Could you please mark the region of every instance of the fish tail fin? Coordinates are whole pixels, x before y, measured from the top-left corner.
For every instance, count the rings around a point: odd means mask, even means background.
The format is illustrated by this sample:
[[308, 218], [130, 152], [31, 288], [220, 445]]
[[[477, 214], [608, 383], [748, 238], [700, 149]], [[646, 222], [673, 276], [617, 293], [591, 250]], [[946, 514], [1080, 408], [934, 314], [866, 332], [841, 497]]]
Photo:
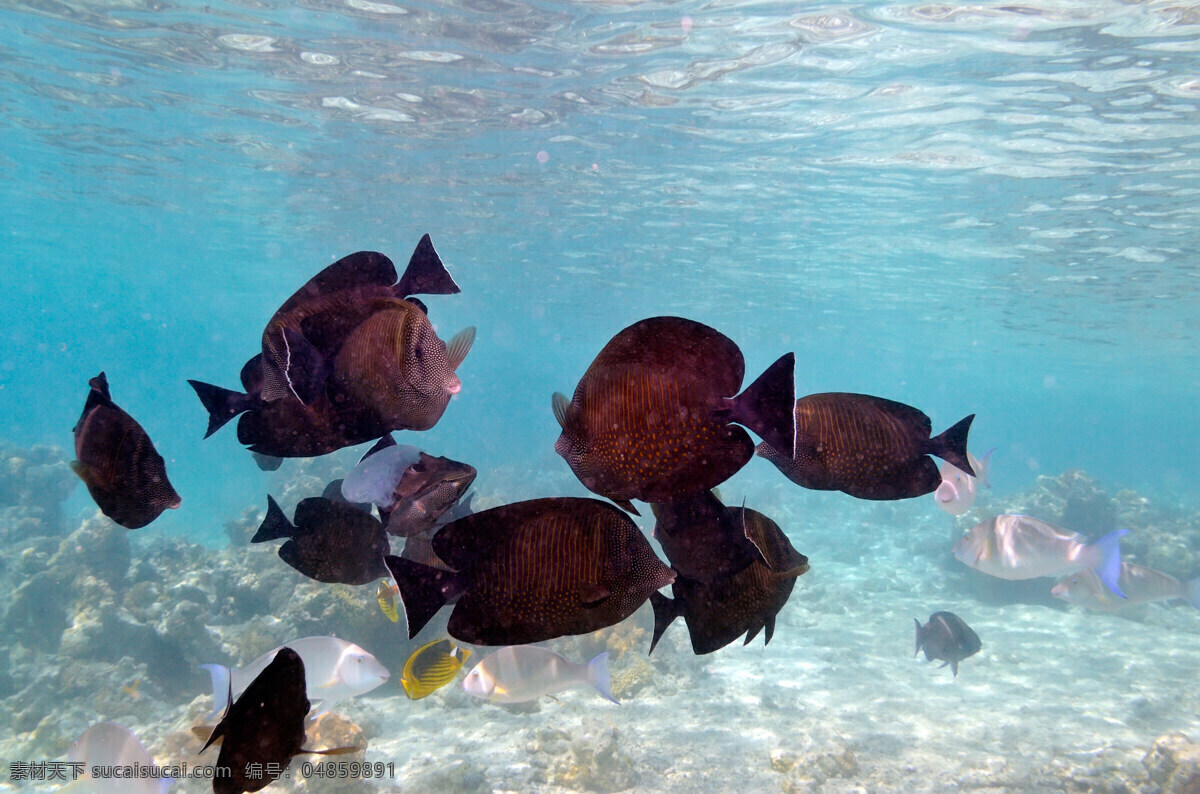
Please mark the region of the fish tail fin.
[[620, 703], [612, 694], [610, 674], [607, 664], [608, 654], [606, 650], [598, 655], [589, 662], [586, 669], [588, 682], [605, 698], [615, 703]]
[[914, 657], [918, 655], [921, 649], [922, 641], [922, 627], [920, 621], [914, 617], [915, 631], [915, 642]]
[[979, 480], [986, 488], [991, 489], [990, 474], [991, 457], [998, 447], [992, 447], [985, 453], [983, 457], [978, 459], [980, 471], [976, 471], [976, 476]]
[[1184, 584], [1185, 597], [1188, 602], [1198, 609], [1200, 609], [1200, 577], [1189, 581]]
[[449, 599], [464, 590], [462, 578], [453, 572], [430, 567], [395, 555], [387, 555], [384, 561], [398, 587], [406, 618], [409, 638], [415, 637]]
[[434, 247], [428, 234], [424, 234], [413, 251], [405, 271], [394, 289], [395, 296], [402, 298], [417, 294], [458, 294], [461, 290], [445, 267]]
[[952, 670], [953, 675], [956, 679], [958, 667], [958, 662], [959, 661], [955, 660], [950, 662], [950, 666]]
[[678, 617], [682, 614], [678, 601], [667, 597], [656, 591], [651, 593], [650, 598], [654, 616], [654, 626], [652, 640], [648, 655], [651, 654], [668, 626]]
[[208, 413], [209, 417], [205, 438], [209, 437], [237, 415], [254, 407], [255, 401], [249, 395], [195, 380], [188, 380]]
[[978, 476], [967, 457], [967, 440], [969, 431], [976, 414], [971, 414], [938, 435], [929, 440], [926, 451], [950, 463], [964, 472], [973, 476]]
[[251, 540], [253, 544], [267, 541], [295, 537], [296, 529], [288, 519], [272, 496], [268, 495], [268, 507], [266, 516]]
[[1093, 551], [1093, 562], [1089, 565], [1104, 585], [1112, 592], [1121, 598], [1127, 598], [1126, 594], [1121, 591], [1118, 584], [1121, 568], [1120, 538], [1130, 531], [1127, 529], [1118, 529], [1093, 542], [1090, 547]]
[[216, 715], [224, 710], [228, 704], [227, 699], [230, 688], [231, 671], [227, 666], [215, 664], [202, 664], [197, 667], [205, 670], [210, 674], [213, 691], [213, 710], [203, 721], [207, 723], [211, 721]]
[[771, 446], [790, 457], [794, 457], [796, 436], [795, 405], [794, 353], [788, 353], [781, 357], [766, 369], [752, 384], [731, 400], [731, 419], [751, 429]]

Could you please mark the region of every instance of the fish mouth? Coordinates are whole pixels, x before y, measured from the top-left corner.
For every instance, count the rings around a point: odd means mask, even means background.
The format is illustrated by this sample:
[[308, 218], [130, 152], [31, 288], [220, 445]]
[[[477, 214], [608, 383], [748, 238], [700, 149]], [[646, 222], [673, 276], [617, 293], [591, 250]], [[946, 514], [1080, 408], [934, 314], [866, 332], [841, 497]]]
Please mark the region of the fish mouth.
[[450, 379], [447, 383], [446, 390], [450, 395], [455, 395], [461, 392], [462, 386], [461, 380], [455, 376]]

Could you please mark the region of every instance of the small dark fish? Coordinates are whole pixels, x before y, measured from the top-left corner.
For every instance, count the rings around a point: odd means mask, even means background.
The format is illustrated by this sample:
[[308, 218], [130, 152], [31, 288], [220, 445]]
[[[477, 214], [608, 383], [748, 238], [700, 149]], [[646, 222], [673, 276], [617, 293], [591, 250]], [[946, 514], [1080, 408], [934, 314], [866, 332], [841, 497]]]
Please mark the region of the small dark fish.
[[767, 440], [757, 446], [757, 453], [772, 463], [792, 481], [804, 487], [819, 490], [839, 490], [861, 499], [893, 500], [920, 496], [935, 491], [942, 481], [937, 465], [928, 455], [936, 455], [969, 474], [974, 474], [966, 454], [967, 435], [974, 416], [970, 415], [932, 439], [930, 418], [912, 406], [870, 395], [847, 393], [821, 393], [799, 398], [795, 404], [796, 432], [795, 452], [791, 456]]
[[775, 522], [758, 512], [743, 508], [726, 508], [741, 516], [746, 536], [754, 542], [761, 555], [740, 571], [705, 582], [678, 575], [672, 587], [673, 599], [656, 592], [651, 594], [650, 599], [654, 612], [654, 630], [650, 650], [651, 654], [672, 620], [682, 616], [687, 626], [694, 654], [701, 655], [716, 651], [744, 634], [746, 645], [765, 627], [764, 645], [773, 637], [776, 616], [790, 598], [797, 578], [809, 570], [807, 557], [797, 551]]
[[427, 531], [437, 526], [444, 514], [454, 508], [476, 478], [478, 472], [472, 466], [443, 457], [435, 457], [422, 452], [419, 461], [408, 469], [397, 485], [395, 492], [397, 502], [388, 510], [380, 509], [380, 516], [390, 534], [405, 537]]
[[360, 749], [350, 747], [321, 751], [306, 750], [302, 747], [306, 739], [305, 718], [311, 708], [306, 693], [305, 667], [299, 655], [286, 645], [278, 651], [271, 662], [247, 687], [237, 699], [232, 701], [200, 752], [219, 740], [221, 744], [216, 766], [224, 772], [213, 777], [213, 794], [236, 794], [259, 791], [281, 776], [294, 756], [306, 753], [342, 754]]
[[570, 401], [556, 392], [552, 408], [563, 431], [554, 446], [586, 487], [636, 514], [629, 499], [664, 502], [717, 486], [744, 466], [753, 455], [754, 445], [745, 429], [733, 423], [743, 424], [780, 449], [793, 449], [794, 354], [783, 355], [739, 395], [746, 364], [736, 343], [708, 326], [679, 317], [653, 317], [628, 326], [606, 344], [581, 379]]
[[949, 664], [955, 677], [959, 662], [979, 652], [982, 646], [979, 637], [962, 619], [950, 612], [938, 611], [931, 615], [928, 622], [923, 626], [914, 617], [915, 629], [915, 655], [923, 650], [927, 661], [938, 660], [943, 662], [941, 668]]
[[141, 528], [152, 522], [166, 509], [174, 509], [180, 506], [181, 498], [168, 480], [163, 459], [140, 424], [111, 400], [105, 372], [89, 380], [90, 390], [81, 416], [74, 428], [75, 459], [70, 466], [84, 482], [89, 492], [103, 513], [118, 524], [129, 529]]
[[371, 301], [372, 313], [346, 336], [332, 363], [331, 393], [335, 402], [362, 406], [377, 415], [388, 429], [426, 430], [434, 426], [446, 409], [451, 396], [460, 392], [462, 384], [455, 371], [465, 358], [474, 341], [475, 328], [464, 329], [447, 343], [440, 339], [423, 310], [409, 301], [393, 298]]
[[279, 548], [279, 557], [301, 573], [317, 581], [355, 585], [366, 584], [389, 574], [383, 560], [391, 552], [388, 538], [381, 523], [373, 516], [348, 503], [317, 497], [306, 498], [298, 504], [292, 525], [272, 497], [268, 496], [268, 513], [251, 541], [256, 543], [283, 538], [290, 539]]
[[651, 509], [656, 520], [653, 537], [660, 543], [671, 567], [682, 577], [707, 582], [739, 572], [760, 556], [754, 543], [746, 537], [740, 511], [727, 509], [712, 491], [705, 490], [670, 502], [652, 504]]
[[480, 645], [508, 645], [534, 643], [562, 636], [588, 633], [618, 623], [636, 611], [653, 592], [669, 584], [676, 575], [656, 557], [648, 541], [628, 516], [604, 501], [578, 498], [545, 498], [505, 505], [469, 515], [441, 528], [432, 539], [432, 550], [454, 570], [444, 571], [390, 555], [386, 561], [401, 591], [410, 637], [414, 637], [446, 602], [460, 595], [448, 622], [448, 633], [459, 641]]

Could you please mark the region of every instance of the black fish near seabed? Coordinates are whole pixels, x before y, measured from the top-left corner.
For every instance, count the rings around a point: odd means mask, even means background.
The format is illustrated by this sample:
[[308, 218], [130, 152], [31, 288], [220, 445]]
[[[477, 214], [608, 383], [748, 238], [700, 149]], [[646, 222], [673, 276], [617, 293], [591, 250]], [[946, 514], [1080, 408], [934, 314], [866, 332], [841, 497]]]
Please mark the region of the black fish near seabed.
[[917, 497], [934, 491], [942, 481], [937, 465], [928, 455], [936, 455], [969, 474], [974, 474], [966, 455], [967, 434], [974, 417], [973, 413], [932, 439], [930, 418], [916, 408], [894, 401], [868, 395], [848, 393], [821, 393], [800, 398], [795, 402], [796, 438], [794, 454], [789, 455], [767, 440], [756, 448], [757, 453], [775, 465], [787, 478], [804, 487], [819, 490], [839, 490], [861, 499], [890, 500]]
[[231, 699], [223, 718], [213, 730], [200, 753], [220, 739], [221, 743], [216, 766], [222, 772], [213, 776], [213, 794], [236, 794], [259, 791], [281, 776], [294, 756], [306, 753], [337, 754], [356, 751], [361, 748], [347, 747], [321, 751], [303, 749], [306, 737], [305, 720], [311, 706], [306, 694], [305, 670], [301, 657], [287, 646], [279, 649], [271, 663], [253, 680], [236, 700]]
[[319, 582], [355, 585], [367, 584], [388, 575], [388, 570], [383, 561], [390, 552], [390, 545], [382, 524], [373, 516], [349, 503], [335, 501], [322, 497], [305, 498], [297, 506], [293, 523], [289, 521], [273, 498], [268, 495], [268, 512], [251, 542], [257, 543], [284, 538], [290, 539], [279, 548], [279, 557], [302, 574]]
[[[400, 299], [415, 293], [450, 294], [460, 292], [426, 236], [422, 237], [398, 284], [394, 266], [385, 255], [374, 252], [357, 252], [328, 266], [297, 291], [276, 311], [263, 334], [262, 350], [242, 367], [241, 380], [245, 394], [193, 380], [189, 380], [210, 415], [206, 438], [238, 414], [244, 414], [238, 425], [238, 439], [255, 453], [270, 458], [315, 456], [376, 438], [393, 428], [370, 407], [347, 402], [342, 394], [336, 405], [327, 394], [333, 359], [348, 334], [377, 310], [373, 300]], [[412, 298], [403, 302], [420, 310], [423, 306]]]
[[604, 501], [565, 497], [529, 500], [485, 510], [447, 524], [432, 538], [432, 549], [453, 571], [438, 570], [401, 557], [389, 556], [386, 561], [400, 589], [411, 639], [446, 602], [459, 595], [448, 622], [448, 633], [459, 641], [480, 645], [512, 645], [539, 642], [567, 635], [584, 634], [616, 624], [633, 613], [653, 592], [673, 582], [676, 574], [658, 559], [644, 535], [626, 514]]
[[103, 513], [118, 524], [129, 529], [138, 529], [152, 522], [166, 509], [178, 508], [182, 501], [168, 479], [163, 459], [140, 424], [112, 401], [105, 372], [89, 380], [90, 390], [80, 418], [73, 429], [76, 459], [71, 465]]
[[731, 339], [701, 323], [677, 317], [654, 317], [634, 323], [611, 338], [587, 369], [569, 402], [564, 395], [555, 393], [552, 408], [563, 431], [554, 446], [586, 488], [636, 513], [629, 500], [664, 502], [719, 485], [745, 465], [753, 455], [754, 444], [745, 430], [733, 422], [746, 426], [778, 448], [791, 450], [794, 442], [794, 355], [789, 353], [779, 359], [739, 395], [745, 368], [742, 352]]
[[651, 504], [655, 525], [652, 536], [661, 545], [668, 562], [680, 577], [707, 582], [739, 572], [761, 556], [753, 542], [746, 535], [740, 511], [727, 509], [714, 492], [706, 490], [668, 502]]
[[673, 598], [669, 598], [657, 592], [651, 594], [650, 599], [654, 612], [654, 630], [650, 648], [652, 652], [668, 626], [678, 617], [684, 617], [694, 654], [703, 655], [716, 651], [744, 634], [746, 645], [764, 628], [764, 645], [773, 637], [776, 616], [792, 595], [797, 578], [809, 570], [807, 557], [796, 550], [777, 524], [766, 516], [746, 508], [726, 508], [729, 512], [739, 514], [747, 538], [752, 539], [761, 556], [740, 571], [705, 582], [678, 575], [672, 587]]
[[938, 611], [931, 615], [928, 622], [923, 626], [914, 617], [916, 646], [914, 655], [923, 650], [927, 661], [942, 660], [942, 667], [949, 664], [955, 677], [959, 662], [979, 652], [982, 646], [979, 637], [962, 619], [950, 612]]

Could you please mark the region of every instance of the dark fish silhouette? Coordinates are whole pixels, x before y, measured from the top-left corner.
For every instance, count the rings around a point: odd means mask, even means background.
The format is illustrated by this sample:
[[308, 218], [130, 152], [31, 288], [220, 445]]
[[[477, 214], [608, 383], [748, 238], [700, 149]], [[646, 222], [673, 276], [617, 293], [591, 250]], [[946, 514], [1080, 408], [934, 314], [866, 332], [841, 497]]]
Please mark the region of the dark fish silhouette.
[[938, 660], [943, 662], [942, 667], [949, 664], [955, 677], [959, 662], [979, 652], [981, 648], [981, 642], [978, 636], [962, 619], [950, 612], [939, 611], [932, 614], [924, 626], [915, 618], [915, 655], [923, 650], [927, 661]]
[[712, 491], [706, 490], [668, 502], [651, 504], [651, 509], [656, 520], [653, 537], [660, 543], [670, 565], [681, 577], [708, 582], [736, 573], [761, 557], [754, 543], [746, 537], [740, 510], [729, 510]]
[[869, 395], [846, 393], [821, 393], [800, 398], [795, 403], [796, 431], [795, 454], [789, 455], [767, 440], [757, 446], [757, 453], [774, 464], [787, 478], [804, 487], [819, 490], [838, 490], [862, 499], [893, 500], [920, 496], [935, 491], [942, 481], [937, 466], [929, 455], [939, 456], [969, 474], [974, 474], [966, 455], [966, 444], [973, 413], [932, 439], [930, 417], [909, 405]]
[[774, 363], [740, 395], [745, 366], [742, 353], [733, 341], [708, 326], [678, 317], [653, 317], [628, 326], [608, 342], [584, 374], [570, 401], [556, 392], [552, 406], [562, 432], [555, 446], [587, 489], [611, 499], [635, 514], [629, 499], [662, 502], [714, 487], [735, 473], [753, 456], [754, 445], [740, 422], [780, 449], [793, 449], [794, 354], [787, 354]]
[[348, 747], [322, 751], [307, 750], [302, 747], [306, 739], [305, 720], [311, 706], [306, 694], [305, 670], [300, 655], [286, 646], [279, 649], [271, 663], [253, 680], [236, 700], [232, 699], [222, 719], [211, 733], [200, 753], [219, 740], [221, 744], [216, 766], [224, 772], [213, 777], [213, 794], [236, 794], [259, 791], [281, 776], [294, 756], [306, 753], [340, 754], [360, 749]]
[[424, 305], [410, 296], [415, 293], [452, 294], [460, 291], [425, 235], [417, 245], [403, 277], [396, 283], [395, 267], [385, 255], [374, 252], [358, 252], [331, 264], [292, 295], [274, 314], [262, 337], [262, 351], [245, 363], [240, 374], [244, 393], [189, 379], [209, 415], [206, 439], [239, 413], [238, 439], [256, 453], [259, 466], [269, 470], [279, 465], [273, 458], [317, 456], [382, 436], [394, 427], [372, 407], [347, 399], [345, 394], [330, 388], [333, 360], [350, 333], [380, 308], [376, 301], [400, 301], [421, 311]]
[[383, 560], [391, 552], [388, 538], [381, 523], [373, 516], [348, 503], [335, 501], [322, 497], [308, 497], [298, 504], [294, 516], [295, 524], [290, 522], [273, 498], [269, 496], [267, 515], [252, 539], [255, 543], [284, 538], [290, 539], [279, 548], [279, 557], [305, 576], [321, 582], [361, 585], [389, 575]]
[[166, 509], [179, 507], [182, 501], [168, 479], [163, 459], [140, 424], [111, 400], [105, 372], [89, 380], [90, 390], [81, 416], [73, 430], [76, 459], [70, 466], [84, 482], [89, 492], [103, 513], [118, 524], [129, 529], [141, 528], [152, 522]]
[[650, 599], [654, 612], [654, 631], [650, 649], [651, 653], [672, 621], [678, 617], [684, 617], [694, 653], [700, 656], [718, 650], [744, 634], [746, 645], [765, 627], [764, 645], [773, 637], [776, 616], [789, 599], [798, 577], [809, 569], [807, 557], [797, 551], [775, 522], [758, 512], [743, 508], [726, 508], [743, 516], [746, 536], [754, 541], [762, 556], [739, 571], [707, 582], [678, 576], [672, 587], [673, 599], [656, 592], [651, 594]]
[[454, 570], [446, 572], [391, 555], [386, 561], [400, 589], [412, 638], [450, 598], [460, 595], [448, 622], [448, 633], [459, 641], [480, 645], [505, 645], [534, 643], [566, 635], [583, 634], [613, 625], [632, 614], [653, 592], [670, 583], [676, 575], [656, 557], [648, 541], [628, 516], [604, 501], [576, 498], [550, 498], [514, 503], [476, 513], [442, 527], [432, 539], [432, 550]]
[[461, 391], [461, 382], [455, 372], [469, 351], [475, 336], [475, 328], [464, 329], [447, 343], [439, 338], [422, 307], [404, 299], [375, 299], [370, 302], [371, 314], [347, 334], [332, 362], [332, 392], [335, 402], [360, 406], [372, 412], [390, 429], [428, 430], [441, 418], [452, 395]]

